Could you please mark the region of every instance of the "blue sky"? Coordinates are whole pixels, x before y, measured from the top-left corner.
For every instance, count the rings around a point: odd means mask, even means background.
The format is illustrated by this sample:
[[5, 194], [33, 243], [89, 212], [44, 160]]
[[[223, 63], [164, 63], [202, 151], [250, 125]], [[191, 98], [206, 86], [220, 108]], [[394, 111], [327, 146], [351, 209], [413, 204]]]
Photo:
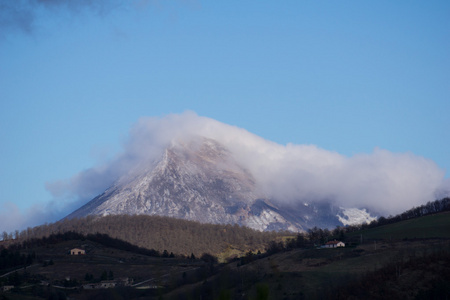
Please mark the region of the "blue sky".
[[[266, 139], [281, 144], [310, 144], [348, 156], [373, 152], [376, 147], [396, 153], [410, 152], [434, 161], [450, 177], [449, 131], [450, 125], [450, 2], [444, 1], [123, 1], [80, 1], [78, 6], [68, 6], [65, 1], [7, 0], [0, 3], [0, 142], [0, 216], [12, 212], [22, 217], [54, 200], [45, 183], [69, 178], [81, 171], [106, 161], [120, 151], [130, 129], [141, 116], [159, 116], [191, 110], [200, 115], [243, 128]], [[28, 221], [16, 226], [38, 225]], [[62, 216], [52, 215], [49, 222]]]

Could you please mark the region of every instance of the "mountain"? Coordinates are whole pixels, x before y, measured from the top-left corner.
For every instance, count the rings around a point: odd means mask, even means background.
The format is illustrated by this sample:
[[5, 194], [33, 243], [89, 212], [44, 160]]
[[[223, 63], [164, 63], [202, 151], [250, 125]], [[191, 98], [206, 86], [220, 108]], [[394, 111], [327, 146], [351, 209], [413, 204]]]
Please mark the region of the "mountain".
[[164, 151], [159, 160], [141, 164], [123, 176], [104, 192], [68, 216], [68, 218], [83, 217], [89, 215], [142, 214], [167, 216], [213, 224], [238, 224], [258, 230], [279, 230], [302, 231], [315, 226], [322, 227], [333, 227], [351, 222], [350, 218], [356, 214], [359, 219], [371, 217], [364, 211], [352, 209], [352, 214], [346, 214], [346, 210], [325, 202], [317, 202], [285, 203], [276, 199], [271, 199], [261, 191], [251, 173], [241, 166], [227, 148], [215, 140], [201, 137], [174, 140]]

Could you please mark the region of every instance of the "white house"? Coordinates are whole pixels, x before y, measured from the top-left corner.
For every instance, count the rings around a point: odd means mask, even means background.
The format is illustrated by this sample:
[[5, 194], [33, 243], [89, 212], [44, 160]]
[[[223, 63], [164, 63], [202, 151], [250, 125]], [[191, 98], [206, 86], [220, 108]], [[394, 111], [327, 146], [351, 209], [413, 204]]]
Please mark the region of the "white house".
[[345, 247], [345, 243], [341, 241], [339, 241], [333, 240], [335, 241], [330, 241], [326, 243], [323, 247], [326, 248], [332, 248], [341, 247]]
[[75, 249], [71, 249], [70, 252], [71, 255], [85, 255], [86, 253], [84, 249], [74, 248]]

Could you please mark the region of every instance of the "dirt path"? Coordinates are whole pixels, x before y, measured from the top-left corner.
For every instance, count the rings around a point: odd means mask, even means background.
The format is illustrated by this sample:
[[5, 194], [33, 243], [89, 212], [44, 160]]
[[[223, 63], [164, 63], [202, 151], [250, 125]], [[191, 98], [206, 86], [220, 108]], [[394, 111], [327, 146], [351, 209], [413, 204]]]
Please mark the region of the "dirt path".
[[[24, 267], [20, 267], [22, 268], [19, 268], [9, 272], [2, 275], [0, 275], [0, 278], [3, 277], [7, 276], [13, 273], [24, 269]], [[27, 266], [25, 269], [26, 269], [34, 267], [42, 265], [40, 264], [34, 264], [36, 265]]]

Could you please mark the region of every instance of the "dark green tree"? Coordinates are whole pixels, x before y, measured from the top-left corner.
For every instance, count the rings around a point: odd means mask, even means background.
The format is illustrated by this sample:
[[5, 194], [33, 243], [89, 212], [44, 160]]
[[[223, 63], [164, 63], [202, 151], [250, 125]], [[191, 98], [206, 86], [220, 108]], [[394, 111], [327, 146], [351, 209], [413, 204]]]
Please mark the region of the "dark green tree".
[[108, 274], [106, 270], [104, 271], [103, 271], [100, 277], [100, 281], [101, 280], [103, 281], [108, 279]]

